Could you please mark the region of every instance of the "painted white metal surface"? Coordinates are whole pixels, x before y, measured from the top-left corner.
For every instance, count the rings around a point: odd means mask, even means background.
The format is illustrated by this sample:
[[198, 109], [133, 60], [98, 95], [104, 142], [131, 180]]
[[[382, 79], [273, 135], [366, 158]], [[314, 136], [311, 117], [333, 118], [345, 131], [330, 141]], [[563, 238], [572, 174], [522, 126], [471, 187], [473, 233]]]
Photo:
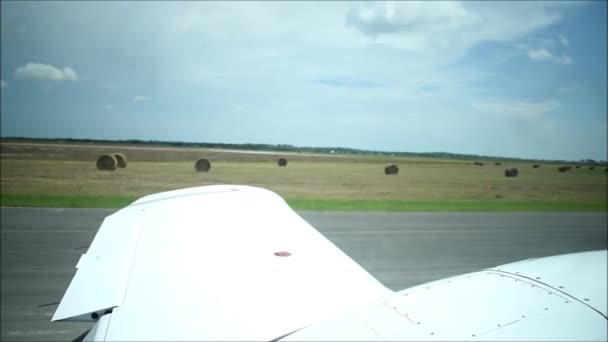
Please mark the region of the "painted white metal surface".
[[69, 321], [96, 321], [90, 316], [93, 314], [99, 317], [107, 310], [122, 304], [124, 299], [128, 279], [130, 274], [139, 230], [137, 213], [140, 209], [126, 211], [120, 211], [106, 218], [95, 237], [87, 252], [81, 256], [76, 266], [78, 270], [69, 286], [53, 316], [52, 321], [64, 320]]
[[110, 321], [111, 321], [112, 313], [103, 315], [83, 339], [83, 342], [96, 341], [104, 341]]
[[607, 291], [608, 273], [608, 252], [604, 250], [562, 255], [548, 258], [533, 259], [507, 265], [497, 266], [495, 270], [517, 274], [546, 284], [592, 307], [605, 315], [608, 315], [608, 295]]
[[[105, 337], [109, 340], [270, 340], [391, 292], [290, 209], [280, 196], [266, 190], [239, 186], [210, 186], [163, 193], [145, 197], [110, 217], [101, 227], [87, 255], [87, 262], [82, 261], [54, 319], [78, 318], [102, 307], [114, 307]], [[100, 251], [102, 244], [106, 250]]]
[[[407, 289], [377, 300], [320, 323], [314, 324], [286, 337], [283, 341], [339, 341], [362, 340], [407, 341], [467, 341], [471, 340], [492, 341], [604, 341], [608, 340], [607, 321], [602, 315], [569, 296], [539, 282], [517, 275], [511, 275], [490, 270], [445, 279]], [[594, 253], [595, 259], [587, 261], [598, 263], [602, 253]], [[534, 261], [530, 266], [534, 269]]]

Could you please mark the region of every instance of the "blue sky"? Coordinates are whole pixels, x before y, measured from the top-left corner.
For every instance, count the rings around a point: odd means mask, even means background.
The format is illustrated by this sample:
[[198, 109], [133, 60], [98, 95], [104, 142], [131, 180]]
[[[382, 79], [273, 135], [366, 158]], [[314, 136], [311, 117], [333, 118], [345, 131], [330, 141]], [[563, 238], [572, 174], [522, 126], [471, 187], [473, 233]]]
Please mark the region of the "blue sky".
[[205, 142], [289, 144], [303, 146], [336, 146], [390, 151], [467, 153], [511, 157], [576, 160], [589, 158], [607, 160], [607, 1], [517, 2], [248, 2], [1, 2], [1, 136], [163, 140]]

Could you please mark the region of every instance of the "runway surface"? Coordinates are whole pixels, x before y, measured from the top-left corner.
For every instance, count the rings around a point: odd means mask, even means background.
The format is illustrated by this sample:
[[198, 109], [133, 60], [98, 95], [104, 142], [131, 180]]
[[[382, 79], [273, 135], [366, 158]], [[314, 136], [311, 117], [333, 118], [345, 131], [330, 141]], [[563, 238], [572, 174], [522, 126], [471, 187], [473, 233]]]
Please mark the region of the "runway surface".
[[[388, 287], [397, 290], [432, 280], [533, 257], [607, 248], [607, 213], [364, 213], [300, 212], [299, 214]], [[116, 210], [87, 209], [0, 208], [1, 258], [1, 340], [73, 340], [92, 327], [87, 323], [51, 323], [50, 318], [75, 272], [74, 266], [93, 238], [104, 217]]]

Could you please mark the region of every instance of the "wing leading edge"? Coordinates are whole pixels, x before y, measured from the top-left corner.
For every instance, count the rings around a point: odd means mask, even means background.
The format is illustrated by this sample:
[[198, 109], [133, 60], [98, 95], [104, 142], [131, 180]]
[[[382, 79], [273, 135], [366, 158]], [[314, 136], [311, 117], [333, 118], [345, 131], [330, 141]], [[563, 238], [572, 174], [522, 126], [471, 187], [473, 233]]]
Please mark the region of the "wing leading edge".
[[288, 207], [281, 197], [264, 189], [242, 186], [204, 186], [146, 196], [105, 219], [87, 253], [82, 256], [76, 273], [52, 320], [98, 320], [103, 316], [103, 329], [96, 329], [96, 335], [111, 340], [271, 340], [391, 292]]

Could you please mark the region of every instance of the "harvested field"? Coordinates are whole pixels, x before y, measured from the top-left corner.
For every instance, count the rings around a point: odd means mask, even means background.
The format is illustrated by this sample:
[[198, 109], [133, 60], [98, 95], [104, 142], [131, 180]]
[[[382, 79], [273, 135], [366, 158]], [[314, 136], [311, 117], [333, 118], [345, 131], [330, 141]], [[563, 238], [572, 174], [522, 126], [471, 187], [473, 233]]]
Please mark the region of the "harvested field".
[[[504, 178], [504, 168], [470, 168], [471, 161], [382, 157], [292, 155], [289, 168], [276, 168], [276, 155], [228, 152], [199, 149], [186, 149], [179, 151], [168, 149], [133, 148], [129, 150], [114, 145], [113, 151], [129, 152], [129, 167], [116, 172], [99, 172], [93, 162], [99, 154], [99, 147], [49, 146], [22, 146], [2, 144], [1, 184], [2, 193], [10, 194], [95, 195], [117, 195], [140, 196], [156, 192], [192, 186], [215, 184], [244, 184], [268, 188], [287, 198], [312, 199], [417, 200], [518, 200], [607, 201], [607, 173], [584, 169], [575, 172], [559, 173], [552, 167], [532, 169], [527, 163], [502, 163], [509, 168], [516, 167], [527, 170], [515, 178]], [[213, 171], [201, 178], [192, 165], [202, 154], [213, 160]], [[390, 159], [401, 166], [398, 177], [386, 177], [381, 171]]]
[[[388, 162], [387, 156], [350, 155], [329, 154], [295, 153], [260, 151], [243, 151], [201, 148], [156, 146], [152, 145], [128, 145], [124, 144], [108, 145], [86, 144], [34, 143], [6, 142], [2, 141], [0, 145], [0, 156], [1, 160], [10, 159], [53, 160], [88, 161], [95, 160], [100, 155], [112, 151], [129, 155], [129, 162], [185, 162], [197, 160], [204, 156], [208, 159], [221, 162], [249, 162], [277, 163], [277, 156], [289, 156], [289, 162], [302, 161], [321, 161], [326, 160], [335, 163], [356, 163], [379, 162], [384, 163]], [[411, 163], [421, 162], [422, 163], [463, 164], [469, 162], [464, 160], [437, 159], [431, 158], [403, 158]], [[391, 159], [400, 159], [392, 157]]]

